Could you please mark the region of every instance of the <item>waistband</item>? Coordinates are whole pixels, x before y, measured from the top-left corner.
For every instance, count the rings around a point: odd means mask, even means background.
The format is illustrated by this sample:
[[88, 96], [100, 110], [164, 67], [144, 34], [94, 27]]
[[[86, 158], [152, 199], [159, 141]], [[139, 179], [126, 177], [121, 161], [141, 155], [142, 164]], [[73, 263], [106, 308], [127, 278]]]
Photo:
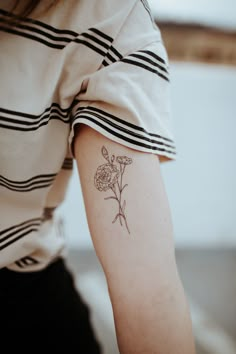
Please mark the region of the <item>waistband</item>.
[[15, 271], [5, 268], [0, 269], [0, 296], [7, 294], [10, 294], [14, 292], [24, 293], [27, 292], [27, 289], [34, 291], [34, 289], [40, 289], [40, 286], [44, 287], [45, 286], [50, 286], [50, 282], [54, 279], [56, 280], [61, 274], [65, 273], [66, 267], [63, 258], [58, 258], [53, 262], [48, 265], [43, 269], [35, 271], [23, 272], [19, 272]]

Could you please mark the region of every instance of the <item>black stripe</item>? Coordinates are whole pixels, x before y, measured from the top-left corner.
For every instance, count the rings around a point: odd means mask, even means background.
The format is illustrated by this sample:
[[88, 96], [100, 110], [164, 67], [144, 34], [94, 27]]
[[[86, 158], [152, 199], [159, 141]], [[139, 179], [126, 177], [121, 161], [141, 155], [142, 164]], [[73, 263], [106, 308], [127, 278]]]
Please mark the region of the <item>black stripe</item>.
[[[56, 49], [63, 49], [69, 43], [73, 41], [86, 46], [103, 56], [105, 56], [108, 49], [113, 41], [111, 37], [100, 31], [95, 28], [91, 28], [86, 32], [79, 34], [75, 32], [71, 31], [63, 30], [57, 30], [52, 27], [42, 26], [42, 22], [39, 27], [43, 27], [51, 30], [53, 34], [47, 32], [34, 26], [27, 25], [21, 23], [11, 27], [4, 25], [5, 20], [0, 18], [0, 22], [4, 23], [0, 26], [0, 30], [13, 34], [25, 37], [26, 38], [37, 41], [49, 47]], [[101, 50], [97, 45], [102, 46], [106, 51]], [[97, 35], [97, 37], [89, 33], [89, 31]], [[109, 42], [109, 43], [104, 42], [104, 39]], [[32, 33], [24, 32], [26, 31], [30, 31]], [[89, 41], [93, 41], [92, 45]], [[35, 24], [32, 21], [31, 24]]]
[[28, 220], [16, 225], [10, 227], [1, 231], [0, 232], [0, 237], [8, 232], [18, 228], [19, 227], [25, 226], [25, 225], [36, 222], [40, 222], [41, 220], [41, 218], [35, 218]]
[[18, 267], [23, 268], [24, 267], [21, 263], [20, 261], [16, 261], [15, 263]]
[[[0, 248], [0, 250], [4, 249], [5, 248], [17, 240], [25, 236], [33, 231], [37, 231], [39, 228], [41, 224], [41, 218], [35, 218], [37, 219], [32, 219], [6, 229], [1, 231], [0, 234], [1, 238], [0, 239], [0, 244], [1, 244], [4, 243]], [[10, 240], [6, 243], [5, 244], [4, 242], [8, 240]]]
[[13, 231], [9, 233], [5, 236], [1, 235], [0, 242], [1, 243], [2, 243], [6, 240], [19, 233], [22, 231], [29, 229], [27, 228], [32, 228], [34, 226], [40, 226], [41, 222], [41, 220], [37, 222], [36, 221], [25, 225], [26, 226], [22, 226], [15, 231]]
[[[37, 26], [42, 27], [57, 34], [69, 35], [73, 36], [77, 36], [78, 34], [75, 32], [71, 30], [65, 29], [60, 29], [52, 27], [52, 26], [37, 20], [30, 18], [20, 18], [20, 22], [23, 23], [30, 23]], [[10, 13], [1, 9], [0, 10], [0, 14], [7, 17], [16, 18], [18, 19], [18, 17], [12, 13]]]
[[[20, 21], [20, 23], [29, 23], [33, 25], [34, 26], [38, 26], [46, 29], [56, 34], [67, 35], [68, 35], [74, 38], [78, 36], [79, 34], [76, 32], [71, 30], [65, 29], [60, 29], [53, 27], [50, 25], [40, 21], [30, 18], [21, 18]], [[95, 33], [99, 36], [105, 39], [111, 43], [113, 42], [113, 38], [106, 34], [95, 28], [90, 28], [89, 30]], [[17, 16], [13, 14], [8, 12], [1, 9], [0, 12], [0, 14], [5, 16], [7, 17], [18, 18]], [[1, 18], [0, 20], [1, 22]]]
[[[50, 120], [48, 118], [48, 121], [43, 121], [39, 124], [37, 126], [31, 127], [25, 127], [13, 126], [1, 123], [0, 122], [0, 127], [12, 130], [23, 131], [34, 131], [48, 124], [48, 122], [55, 119], [58, 120], [62, 121], [64, 123], [68, 123], [61, 119], [57, 116], [50, 116]], [[7, 120], [7, 121], [19, 124], [25, 124], [16, 120], [6, 119], [0, 116], [1, 120]], [[25, 125], [27, 125], [26, 123]], [[29, 126], [29, 123], [28, 124]]]
[[109, 63], [105, 60], [103, 60], [102, 65], [105, 66], [109, 66], [111, 64]]
[[99, 30], [95, 28], [90, 28], [90, 32], [91, 31], [97, 34], [107, 40], [112, 43], [113, 42], [113, 38], [104, 33]]
[[135, 61], [125, 58], [124, 58], [120, 61], [136, 66], [138, 66], [155, 74], [156, 74], [160, 77], [167, 81], [169, 81], [169, 80], [166, 76], [162, 74], [158, 71], [152, 68], [150, 68], [150, 67], [139, 62]]
[[[36, 27], [31, 26], [24, 24], [20, 23], [13, 27], [5, 26], [3, 27], [6, 28], [11, 28], [18, 29], [27, 30], [31, 32], [39, 34], [53, 41], [63, 42], [68, 43], [72, 41], [78, 34], [77, 35], [69, 38], [62, 35], [59, 38], [58, 34], [57, 37], [55, 34], [51, 34], [43, 30]], [[2, 22], [5, 24], [5, 20], [0, 18], [0, 22]]]
[[35, 259], [32, 257], [28, 256], [21, 259], [21, 260], [26, 266], [34, 264], [38, 264], [39, 262]]
[[30, 233], [36, 231], [38, 231], [38, 228], [30, 228], [32, 229], [28, 230], [22, 234], [19, 235], [5, 244], [1, 246], [0, 245], [0, 250], [1, 250], [7, 247], [18, 240], [24, 237], [25, 236], [26, 236]]
[[31, 266], [39, 263], [36, 259], [30, 256], [25, 256], [27, 257], [22, 258], [14, 263], [18, 266], [18, 267], [23, 268], [26, 266]]
[[[173, 148], [173, 146], [167, 144], [150, 138], [139, 134], [129, 130], [126, 128], [120, 126], [112, 122], [108, 119], [103, 116], [97, 114], [93, 114], [93, 118], [95, 116], [99, 119], [106, 123], [111, 127], [113, 127], [119, 130], [120, 131], [122, 131], [130, 136], [136, 137], [136, 138], [147, 141], [149, 143], [155, 144], [157, 145], [161, 145], [165, 146], [169, 148]], [[78, 119], [79, 118], [84, 118], [86, 119], [91, 117], [83, 114], [87, 113], [85, 112], [86, 113], [83, 112], [82, 114], [78, 114]], [[77, 117], [77, 116], [75, 117], [76, 119]]]
[[3, 176], [0, 175], [0, 179], [9, 184], [10, 185], [17, 185], [22, 186], [27, 185], [31, 182], [37, 182], [44, 181], [53, 180], [56, 175], [57, 174], [47, 174], [43, 175], [39, 175], [35, 176], [23, 181], [16, 181], [8, 179]]
[[108, 58], [111, 63], [114, 63], [122, 59], [124, 57], [112, 46], [111, 45], [110, 49], [106, 55], [106, 56], [103, 61], [102, 65], [104, 66], [108, 66], [110, 64], [107, 61]]
[[[168, 70], [164, 67], [158, 63], [156, 61], [166, 65], [165, 61], [160, 57], [154, 53], [150, 51], [148, 51], [140, 50], [140, 51], [133, 53], [132, 53], [126, 57], [122, 57], [122, 56], [119, 52], [119, 57], [118, 59], [113, 57], [109, 51], [107, 55], [106, 55], [102, 63], [103, 66], [108, 66], [112, 63], [119, 61], [138, 66], [155, 74], [156, 74], [167, 81], [169, 81], [169, 78], [165, 75], [164, 75], [154, 68], [159, 68], [157, 69], [159, 69], [167, 74], [168, 74]], [[142, 60], [142, 62], [139, 62], [131, 58], [136, 58]], [[150, 64], [154, 66], [155, 67], [150, 67]], [[152, 57], [151, 58], [147, 57], [147, 55]], [[153, 60], [154, 58], [155, 60], [154, 62]]]
[[109, 49], [110, 44], [108, 44], [104, 42], [96, 37], [90, 34], [85, 32], [86, 33], [81, 33], [80, 37], [81, 36], [82, 36], [86, 38], [90, 39], [97, 44], [98, 44], [105, 48], [105, 49]]
[[[29, 118], [36, 119], [34, 118], [39, 118], [44, 114], [48, 112], [57, 112], [59, 111], [60, 114], [66, 118], [67, 116], [67, 114], [70, 109], [70, 107], [64, 109], [59, 106], [60, 105], [56, 103], [52, 103], [51, 106], [47, 107], [43, 112], [42, 114], [36, 115], [31, 114], [17, 111], [15, 111], [3, 108], [0, 108], [0, 112], [7, 113], [18, 116], [23, 116]], [[58, 111], [57, 110], [58, 108]]]
[[137, 58], [142, 60], [154, 66], [159, 68], [161, 70], [168, 74], [168, 73], [167, 69], [162, 66], [159, 64], [150, 59], [143, 55], [138, 54], [138, 52], [136, 53], [130, 54], [129, 56]]
[[[106, 48], [107, 44], [100, 40], [96, 37], [92, 36], [87, 33], [82, 33], [80, 34], [74, 31], [65, 29], [60, 29], [52, 27], [52, 26], [42, 22], [28, 18], [22, 18], [20, 22], [16, 24], [14, 28], [20, 28], [29, 30], [33, 32], [36, 32], [56, 41], [64, 41], [69, 42], [73, 40], [77, 37], [82, 35], [83, 36], [89, 36], [96, 42], [98, 42]], [[98, 35], [99, 37], [104, 39], [111, 43], [113, 42], [113, 38], [97, 29], [92, 27], [92, 28], [87, 29], [90, 31]], [[8, 17], [16, 17], [15, 15], [8, 13], [4, 10], [0, 10], [0, 14], [5, 16]], [[57, 37], [49, 33], [44, 31], [37, 28], [37, 26], [46, 29], [50, 31], [54, 34], [59, 35], [57, 34], [62, 35], [59, 37], [57, 36]], [[9, 21], [2, 18], [0, 18], [0, 22], [6, 23]], [[31, 26], [23, 24], [21, 23], [29, 23], [32, 25]], [[65, 36], [70, 36], [70, 38], [66, 37], [62, 37]]]
[[5, 32], [21, 36], [29, 39], [34, 40], [43, 44], [54, 49], [62, 49], [66, 46], [64, 45], [54, 44], [42, 39], [42, 38], [24, 32], [18, 31], [12, 28], [8, 28], [6, 27], [0, 26], [0, 30], [4, 31]]
[[[113, 63], [117, 61], [117, 59], [110, 55], [112, 54], [108, 53], [106, 57], [107, 58]], [[104, 60], [105, 62], [105, 59]]]
[[[118, 62], [120, 59], [114, 58], [109, 52], [104, 59], [102, 63], [103, 66], [107, 66], [111, 64], [112, 63]], [[107, 59], [109, 59], [110, 63], [107, 62]]]
[[[42, 114], [38, 115], [34, 115], [22, 112], [14, 111], [2, 108], [0, 108], [0, 127], [14, 130], [25, 131], [33, 131], [38, 129], [43, 126], [48, 124], [50, 120], [54, 119], [62, 121], [64, 123], [69, 123], [70, 119], [69, 113], [70, 107], [66, 109], [61, 109], [59, 105], [53, 104], [46, 109]], [[13, 118], [14, 117], [18, 117], [24, 118], [22, 120]], [[12, 122], [12, 125], [8, 124]], [[13, 117], [7, 116], [12, 115]]]
[[106, 55], [106, 52], [103, 51], [99, 48], [98, 48], [89, 42], [86, 41], [78, 38], [74, 40], [76, 41], [74, 42], [82, 44], [88, 47], [96, 52], [101, 55], [104, 56]]
[[122, 53], [117, 52], [119, 51], [117, 50], [112, 46], [111, 45], [110, 50], [120, 59], [124, 58], [123, 57], [121, 54]]
[[151, 56], [167, 66], [167, 65], [164, 59], [159, 56], [151, 51], [147, 50], [141, 50], [139, 51], [147, 54]]
[[45, 188], [50, 186], [53, 182], [55, 178], [56, 174], [50, 174], [48, 175], [41, 175], [35, 176], [27, 180], [23, 181], [16, 181], [10, 180], [0, 175], [0, 186], [2, 186], [8, 189], [13, 191], [26, 192], [41, 188]]
[[51, 186], [52, 184], [52, 182], [47, 182], [49, 183], [44, 182], [46, 183], [42, 183], [34, 186], [31, 187], [31, 189], [29, 185], [27, 188], [16, 188], [5, 185], [3, 184], [5, 183], [0, 183], [0, 186], [4, 187], [9, 190], [19, 192], [28, 192], [38, 189], [47, 188]]
[[80, 107], [77, 109], [76, 116], [78, 112], [86, 110], [99, 113], [102, 115], [104, 115], [110, 119], [111, 119], [120, 123], [124, 125], [126, 125], [135, 130], [143, 132], [151, 136], [162, 139], [170, 143], [174, 144], [173, 140], [164, 137], [154, 133], [148, 132], [142, 127], [135, 125], [132, 123], [125, 121], [120, 118], [102, 110], [95, 107], [88, 106], [90, 107]]
[[[155, 146], [151, 146], [143, 143], [142, 142], [138, 142], [134, 140], [124, 136], [114, 131], [106, 126], [105, 126], [96, 120], [90, 117], [82, 117], [85, 119], [94, 123], [102, 128], [113, 135], [114, 136], [115, 136], [134, 145], [146, 148], [150, 150], [160, 151], [161, 152], [166, 152], [175, 155], [175, 152], [169, 150], [164, 148], [160, 148]], [[73, 126], [76, 126], [76, 122], [75, 125]]]

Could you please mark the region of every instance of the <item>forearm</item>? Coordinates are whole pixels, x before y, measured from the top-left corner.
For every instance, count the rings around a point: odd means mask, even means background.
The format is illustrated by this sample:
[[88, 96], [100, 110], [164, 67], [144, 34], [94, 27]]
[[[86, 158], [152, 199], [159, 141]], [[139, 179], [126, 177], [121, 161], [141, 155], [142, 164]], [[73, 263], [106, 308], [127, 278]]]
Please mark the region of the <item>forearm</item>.
[[[110, 284], [109, 289], [110, 297], [112, 302], [118, 345], [121, 354], [195, 354], [192, 332], [189, 309], [181, 283], [177, 276], [169, 275], [169, 281], [165, 278], [166, 274], [162, 276], [158, 275], [159, 271], [150, 270], [149, 274], [142, 281], [142, 286], [140, 289], [139, 279], [134, 280], [131, 273], [128, 286], [122, 285], [118, 279], [108, 280]], [[128, 289], [125, 293], [122, 289]]]

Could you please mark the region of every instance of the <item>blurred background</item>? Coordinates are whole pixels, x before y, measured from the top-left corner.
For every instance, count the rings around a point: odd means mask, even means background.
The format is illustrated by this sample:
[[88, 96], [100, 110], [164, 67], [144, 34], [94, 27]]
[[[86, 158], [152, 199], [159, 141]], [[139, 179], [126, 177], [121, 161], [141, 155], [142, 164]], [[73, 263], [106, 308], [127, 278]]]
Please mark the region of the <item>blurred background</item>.
[[[148, 0], [156, 22], [160, 28], [169, 54], [172, 80], [171, 91], [173, 122], [178, 154], [177, 161], [162, 164], [162, 171], [171, 208], [175, 232], [177, 264], [190, 304], [197, 349], [197, 354], [236, 354], [236, 163], [236, 44], [236, 0]], [[118, 354], [111, 306], [103, 273], [94, 251], [87, 225], [77, 171], [75, 170], [68, 192], [67, 199], [58, 211], [64, 216], [65, 230], [69, 238], [69, 247], [68, 262], [77, 276], [79, 289], [91, 306], [93, 322], [104, 349], [104, 354]], [[78, 214], [81, 220], [78, 224]]]

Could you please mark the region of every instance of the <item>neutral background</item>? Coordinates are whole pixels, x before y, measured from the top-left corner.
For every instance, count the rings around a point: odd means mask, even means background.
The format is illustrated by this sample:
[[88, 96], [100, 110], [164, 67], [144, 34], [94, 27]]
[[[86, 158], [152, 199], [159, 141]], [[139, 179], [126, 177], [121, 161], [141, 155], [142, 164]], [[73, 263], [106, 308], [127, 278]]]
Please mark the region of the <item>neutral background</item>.
[[236, 28], [236, 5], [235, 0], [149, 0], [149, 3], [156, 18], [176, 20], [183, 21], [199, 22], [203, 23], [208, 24], [230, 28]]

